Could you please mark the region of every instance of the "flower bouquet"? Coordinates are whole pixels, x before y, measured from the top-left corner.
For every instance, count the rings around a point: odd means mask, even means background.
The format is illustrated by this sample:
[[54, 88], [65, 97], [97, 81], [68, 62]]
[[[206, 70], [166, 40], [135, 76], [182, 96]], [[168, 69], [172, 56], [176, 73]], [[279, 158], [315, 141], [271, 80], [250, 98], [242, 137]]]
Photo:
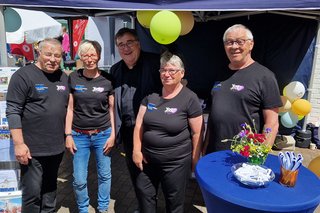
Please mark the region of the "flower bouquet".
[[253, 164], [262, 165], [265, 161], [268, 154], [271, 150], [272, 146], [268, 145], [266, 141], [268, 136], [271, 131], [271, 129], [270, 128], [266, 128], [264, 133], [260, 134], [252, 131], [252, 129], [249, 124], [243, 123], [245, 124], [241, 124], [242, 129], [241, 132], [234, 136], [232, 140], [231, 141], [231, 150], [240, 154], [245, 157], [247, 157], [249, 162]]

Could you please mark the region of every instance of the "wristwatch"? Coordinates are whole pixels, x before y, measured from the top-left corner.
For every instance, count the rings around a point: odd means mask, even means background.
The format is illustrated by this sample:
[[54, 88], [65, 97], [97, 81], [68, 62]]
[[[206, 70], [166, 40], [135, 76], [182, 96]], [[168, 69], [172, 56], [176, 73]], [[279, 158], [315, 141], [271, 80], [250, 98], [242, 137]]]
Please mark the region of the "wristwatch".
[[72, 135], [70, 132], [69, 134], [65, 134], [65, 138], [69, 136], [73, 136]]

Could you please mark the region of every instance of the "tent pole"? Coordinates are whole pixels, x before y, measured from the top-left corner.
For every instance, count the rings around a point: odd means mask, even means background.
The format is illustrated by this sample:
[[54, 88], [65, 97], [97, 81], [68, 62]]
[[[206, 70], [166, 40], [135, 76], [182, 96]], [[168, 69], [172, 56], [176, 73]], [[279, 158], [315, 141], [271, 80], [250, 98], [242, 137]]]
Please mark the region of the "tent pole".
[[5, 29], [4, 12], [4, 7], [2, 6], [0, 6], [0, 67], [3, 67], [8, 66], [7, 50], [6, 45], [6, 33]]

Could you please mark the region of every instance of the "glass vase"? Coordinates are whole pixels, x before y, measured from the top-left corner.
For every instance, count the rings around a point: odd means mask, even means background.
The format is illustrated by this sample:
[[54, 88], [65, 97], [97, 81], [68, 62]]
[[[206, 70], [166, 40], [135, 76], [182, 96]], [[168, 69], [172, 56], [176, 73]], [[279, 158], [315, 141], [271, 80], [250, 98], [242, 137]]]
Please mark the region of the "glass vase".
[[263, 156], [252, 156], [248, 157], [248, 162], [255, 165], [263, 165], [265, 162], [267, 155]]

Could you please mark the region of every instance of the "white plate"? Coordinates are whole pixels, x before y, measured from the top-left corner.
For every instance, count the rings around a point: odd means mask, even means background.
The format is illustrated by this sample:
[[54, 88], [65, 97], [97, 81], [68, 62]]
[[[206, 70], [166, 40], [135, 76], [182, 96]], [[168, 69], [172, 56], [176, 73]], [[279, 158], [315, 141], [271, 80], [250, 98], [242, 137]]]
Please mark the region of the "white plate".
[[248, 163], [240, 163], [233, 165], [231, 168], [231, 170], [236, 179], [242, 183], [248, 186], [255, 187], [267, 186], [270, 182], [274, 180], [275, 176], [274, 172], [270, 169], [264, 166], [259, 165], [255, 165]]

